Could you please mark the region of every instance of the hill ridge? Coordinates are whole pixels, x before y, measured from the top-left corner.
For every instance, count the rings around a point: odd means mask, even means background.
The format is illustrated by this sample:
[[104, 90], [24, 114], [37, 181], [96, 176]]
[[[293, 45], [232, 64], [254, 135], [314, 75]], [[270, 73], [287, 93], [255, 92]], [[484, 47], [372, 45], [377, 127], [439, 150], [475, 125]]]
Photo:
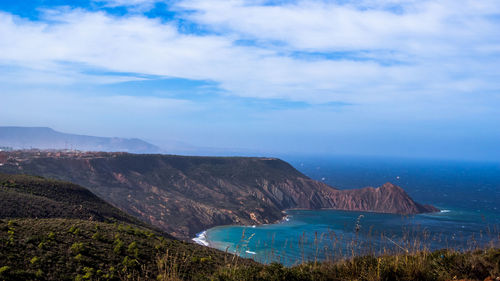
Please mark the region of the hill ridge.
[[29, 148], [48, 149], [72, 149], [86, 151], [123, 151], [137, 153], [161, 153], [162, 149], [152, 144], [137, 138], [100, 137], [86, 135], [62, 133], [49, 127], [28, 127], [6, 126], [0, 126], [0, 146], [25, 149]]
[[284, 218], [283, 210], [295, 208], [316, 209], [327, 208], [331, 209], [408, 214], [437, 211], [436, 208], [424, 206], [414, 202], [401, 188], [339, 190], [309, 178], [284, 161], [276, 158], [242, 157], [201, 157], [151, 154], [101, 153], [71, 154], [57, 156], [29, 152], [8, 152], [10, 158], [0, 170], [11, 173], [26, 173], [50, 177], [77, 183], [88, 188], [93, 192], [127, 213], [156, 226], [179, 238], [188, 239], [193, 237], [199, 232], [217, 225], [240, 224], [249, 225], [273, 223]]

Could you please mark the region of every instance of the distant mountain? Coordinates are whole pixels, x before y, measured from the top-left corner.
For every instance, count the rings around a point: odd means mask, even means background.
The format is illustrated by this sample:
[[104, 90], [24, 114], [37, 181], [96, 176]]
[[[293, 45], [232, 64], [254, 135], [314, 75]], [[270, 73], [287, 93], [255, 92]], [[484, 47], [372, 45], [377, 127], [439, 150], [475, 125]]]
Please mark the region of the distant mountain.
[[333, 209], [405, 214], [412, 214], [438, 211], [434, 207], [421, 205], [415, 202], [400, 188], [389, 183], [379, 188], [368, 188], [349, 190], [339, 190], [309, 178], [284, 161], [274, 158], [226, 157], [199, 157], [164, 155], [137, 155], [125, 153], [101, 153], [46, 155], [34, 152], [5, 152], [6, 158], [0, 171], [11, 173], [25, 173], [55, 178], [74, 182], [86, 187], [106, 200], [130, 214], [159, 227], [177, 237], [186, 239], [193, 236], [200, 231], [217, 225], [238, 224], [250, 225], [255, 224], [272, 223], [283, 218], [283, 210], [295, 208], [315, 209], [328, 208]]
[[118, 138], [100, 137], [62, 133], [47, 127], [0, 127], [0, 146], [27, 149], [31, 148], [46, 149], [72, 149], [86, 151], [120, 151], [134, 153], [159, 153], [162, 151], [159, 147], [139, 139], [133, 138], [134, 139]]

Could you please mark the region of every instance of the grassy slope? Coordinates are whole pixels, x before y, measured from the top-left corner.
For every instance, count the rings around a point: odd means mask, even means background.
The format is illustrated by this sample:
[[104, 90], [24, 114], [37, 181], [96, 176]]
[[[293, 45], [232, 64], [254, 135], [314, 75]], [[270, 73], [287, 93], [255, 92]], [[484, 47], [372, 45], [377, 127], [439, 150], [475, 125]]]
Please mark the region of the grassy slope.
[[94, 276], [90, 279], [117, 280], [125, 278], [155, 278], [164, 270], [157, 261], [165, 256], [169, 257], [163, 267], [169, 268], [177, 263], [183, 266], [171, 271], [185, 278], [191, 278], [213, 272], [223, 264], [228, 255], [216, 250], [176, 240], [150, 226], [135, 219], [100, 199], [86, 189], [74, 184], [25, 175], [0, 175], [0, 280], [73, 280], [80, 278]]
[[75, 184], [25, 175], [12, 175], [0, 174], [0, 218], [73, 218], [111, 222], [118, 221], [146, 226], [147, 225], [121, 211], [98, 197], [88, 190]]
[[368, 280], [447, 280], [458, 279], [483, 280], [490, 276], [494, 277], [499, 276], [500, 258], [500, 250], [493, 249], [464, 254], [446, 251], [408, 255], [373, 257], [360, 257], [334, 264], [330, 263], [306, 264], [290, 268], [275, 264], [269, 266], [253, 264], [240, 260], [236, 261], [228, 255], [224, 256], [215, 250], [174, 240], [166, 239], [151, 232], [147, 229], [126, 225], [67, 219], [17, 219], [15, 220], [0, 220], [0, 280], [182, 280]]
[[[180, 277], [187, 279], [200, 279], [203, 275], [211, 274], [224, 264], [224, 254], [213, 249], [176, 240], [167, 239], [152, 232], [148, 229], [128, 224], [94, 222], [75, 219], [18, 219], [10, 220], [2, 219], [0, 223], [0, 280], [73, 280], [86, 277], [93, 280], [148, 279], [155, 279], [162, 272], [158, 261], [167, 255], [166, 267]], [[179, 267], [173, 271], [174, 264]]]

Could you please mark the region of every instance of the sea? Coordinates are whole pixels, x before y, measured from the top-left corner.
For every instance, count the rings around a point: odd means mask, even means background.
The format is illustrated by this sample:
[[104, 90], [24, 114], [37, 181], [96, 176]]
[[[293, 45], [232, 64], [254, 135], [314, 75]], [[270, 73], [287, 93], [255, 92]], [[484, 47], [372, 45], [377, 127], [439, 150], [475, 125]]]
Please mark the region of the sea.
[[340, 189], [347, 189], [381, 185], [387, 182], [391, 182], [404, 188], [409, 195], [417, 202], [436, 206], [442, 211], [435, 213], [406, 216], [365, 212], [353, 212], [330, 210], [287, 210], [284, 220], [276, 224], [240, 226], [236, 225], [215, 227], [199, 233], [194, 240], [199, 243], [263, 263], [278, 262], [288, 266], [306, 262], [333, 261], [361, 255], [377, 255], [441, 249], [472, 250], [477, 248], [500, 245], [500, 162], [476, 162], [456, 161], [343, 156], [345, 157], [282, 157], [298, 170], [313, 179], [321, 181]]

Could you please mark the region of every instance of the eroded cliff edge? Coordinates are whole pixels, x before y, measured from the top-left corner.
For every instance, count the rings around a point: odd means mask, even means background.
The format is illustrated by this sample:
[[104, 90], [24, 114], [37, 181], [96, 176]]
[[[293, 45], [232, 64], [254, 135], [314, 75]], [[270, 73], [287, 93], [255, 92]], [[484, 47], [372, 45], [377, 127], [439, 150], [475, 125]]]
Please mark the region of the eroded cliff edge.
[[65, 180], [80, 184], [126, 212], [163, 229], [176, 237], [185, 239], [193, 236], [200, 231], [217, 225], [234, 224], [253, 224], [272, 223], [282, 218], [284, 210], [294, 208], [319, 209], [323, 208], [403, 214], [413, 214], [439, 211], [431, 206], [418, 204], [411, 199], [403, 189], [389, 183], [377, 188], [370, 187], [350, 190], [339, 190], [309, 178], [284, 161], [274, 158], [220, 157], [194, 157], [167, 155], [154, 155], [119, 153], [79, 153], [11, 152], [4, 158], [0, 171], [11, 173], [23, 173]]

